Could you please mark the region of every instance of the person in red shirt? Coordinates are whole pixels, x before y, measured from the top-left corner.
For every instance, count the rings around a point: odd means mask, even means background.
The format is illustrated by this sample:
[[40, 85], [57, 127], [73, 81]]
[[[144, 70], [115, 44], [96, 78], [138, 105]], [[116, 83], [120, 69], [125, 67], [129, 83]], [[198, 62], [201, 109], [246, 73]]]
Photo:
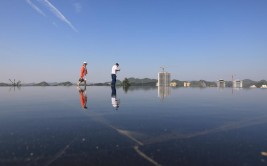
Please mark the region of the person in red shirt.
[[87, 109], [87, 100], [86, 87], [83, 89], [82, 89], [79, 87], [77, 87], [78, 91], [79, 91], [80, 101], [81, 105], [83, 109]]
[[87, 70], [86, 65], [87, 67], [87, 62], [84, 62], [82, 66], [80, 71], [80, 75], [79, 82], [78, 81], [77, 86], [80, 86], [80, 83], [83, 82], [84, 82], [84, 86], [86, 86], [86, 80]]

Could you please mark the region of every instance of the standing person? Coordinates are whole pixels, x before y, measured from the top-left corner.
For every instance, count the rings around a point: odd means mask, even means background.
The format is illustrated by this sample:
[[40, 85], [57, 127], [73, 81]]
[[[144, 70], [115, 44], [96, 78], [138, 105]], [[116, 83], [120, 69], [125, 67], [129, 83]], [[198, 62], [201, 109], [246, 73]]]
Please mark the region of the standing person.
[[86, 65], [87, 67], [87, 62], [83, 62], [83, 64], [80, 71], [80, 75], [79, 82], [78, 81], [77, 86], [80, 86], [80, 83], [83, 82], [84, 82], [84, 86], [86, 86], [86, 77], [85, 77], [87, 74], [87, 70]]
[[116, 77], [117, 71], [120, 71], [119, 66], [119, 64], [117, 63], [114, 65], [113, 65], [111, 73], [112, 83], [111, 81], [111, 86], [115, 86], [116, 84], [116, 79], [117, 75]]

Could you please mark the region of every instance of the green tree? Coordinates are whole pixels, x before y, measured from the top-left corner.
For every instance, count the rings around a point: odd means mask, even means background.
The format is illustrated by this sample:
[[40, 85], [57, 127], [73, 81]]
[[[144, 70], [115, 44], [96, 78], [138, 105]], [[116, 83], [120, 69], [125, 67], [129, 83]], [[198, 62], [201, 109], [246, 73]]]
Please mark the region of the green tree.
[[128, 89], [130, 86], [131, 85], [128, 79], [126, 77], [122, 82], [121, 84], [123, 88], [123, 89], [125, 92], [126, 94], [128, 90]]
[[126, 77], [122, 82], [122, 86], [125, 87], [129, 87], [131, 85], [128, 79]]

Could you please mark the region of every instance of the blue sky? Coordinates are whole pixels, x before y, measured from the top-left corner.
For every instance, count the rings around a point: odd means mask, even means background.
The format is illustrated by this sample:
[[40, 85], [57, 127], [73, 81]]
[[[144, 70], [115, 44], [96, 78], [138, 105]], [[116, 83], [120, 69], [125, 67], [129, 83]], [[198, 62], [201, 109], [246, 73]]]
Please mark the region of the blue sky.
[[161, 66], [165, 66], [167, 71], [171, 73], [173, 79], [184, 80], [196, 80], [203, 79], [213, 81], [220, 79], [230, 80], [233, 73], [236, 78], [243, 79], [250, 78], [254, 80], [266, 79], [267, 45], [267, 0], [261, 0], [63, 0], [1, 0], [0, 5], [0, 82], [8, 82], [9, 78], [18, 79], [24, 82], [35, 82], [46, 81], [51, 82], [70, 81], [74, 82], [78, 80], [80, 68], [84, 60], [88, 62], [88, 74], [87, 79], [91, 82], [99, 82], [110, 81], [110, 74], [112, 65], [117, 62], [120, 64], [121, 71], [118, 75], [118, 79], [124, 79], [125, 77], [156, 78]]

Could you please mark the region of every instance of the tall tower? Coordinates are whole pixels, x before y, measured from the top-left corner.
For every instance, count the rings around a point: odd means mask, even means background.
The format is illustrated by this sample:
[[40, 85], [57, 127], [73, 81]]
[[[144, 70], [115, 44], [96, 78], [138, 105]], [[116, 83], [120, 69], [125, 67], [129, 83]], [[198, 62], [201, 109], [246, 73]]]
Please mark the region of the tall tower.
[[164, 71], [164, 67], [160, 67], [162, 68], [162, 72], [159, 72], [158, 75], [158, 86], [165, 86], [169, 87], [170, 86], [171, 74], [167, 72]]
[[164, 67], [160, 67], [162, 68], [162, 72], [159, 72], [158, 75], [158, 95], [161, 99], [162, 100], [166, 97], [170, 95], [170, 81], [171, 77], [170, 73], [164, 71]]

